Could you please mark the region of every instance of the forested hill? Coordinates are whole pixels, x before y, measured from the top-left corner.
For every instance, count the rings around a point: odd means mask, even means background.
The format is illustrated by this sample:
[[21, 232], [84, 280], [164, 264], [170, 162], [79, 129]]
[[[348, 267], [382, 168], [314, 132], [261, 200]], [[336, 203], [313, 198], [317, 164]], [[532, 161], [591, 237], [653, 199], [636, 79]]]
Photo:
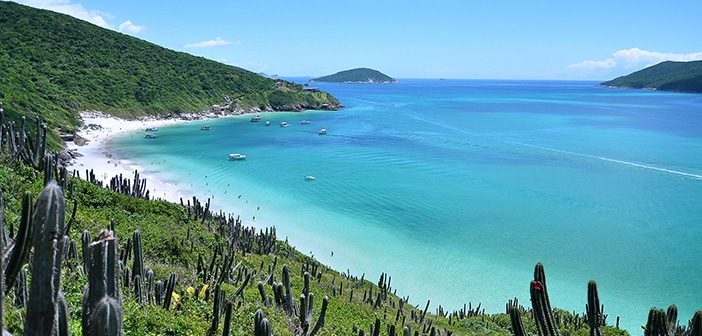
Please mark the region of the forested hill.
[[0, 101], [4, 102], [5, 118], [17, 119], [21, 116], [29, 116], [31, 121], [38, 112], [52, 127], [61, 126], [73, 129], [78, 123], [78, 112], [85, 110], [101, 110], [107, 113], [126, 117], [147, 114], [163, 114], [205, 111], [212, 105], [227, 105], [227, 97], [232, 100], [231, 108], [243, 111], [254, 109], [271, 110], [298, 110], [312, 108], [336, 109], [340, 107], [338, 100], [324, 92], [304, 92], [302, 86], [273, 80], [243, 69], [164, 48], [137, 38], [99, 27], [67, 15], [33, 8], [6, 1], [0, 1]]
[[366, 84], [385, 83], [396, 83], [395, 79], [376, 70], [367, 68], [357, 68], [338, 72], [334, 74], [317, 78], [310, 80], [312, 82], [327, 82], [350, 83], [362, 83]]
[[645, 89], [653, 89], [665, 91], [687, 92], [694, 93], [702, 93], [702, 61], [678, 62], [670, 61], [666, 61], [633, 73], [628, 75], [619, 77], [610, 81], [600, 83], [604, 86]]

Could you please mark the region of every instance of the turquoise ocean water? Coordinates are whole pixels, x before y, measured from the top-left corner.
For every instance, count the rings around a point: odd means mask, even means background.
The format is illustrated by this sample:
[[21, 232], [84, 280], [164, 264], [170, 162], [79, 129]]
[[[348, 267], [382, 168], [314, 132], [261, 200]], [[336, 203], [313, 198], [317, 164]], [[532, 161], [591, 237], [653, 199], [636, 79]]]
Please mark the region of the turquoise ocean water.
[[[650, 308], [677, 304], [684, 324], [702, 304], [702, 95], [602, 88], [592, 82], [528, 81], [406, 80], [394, 85], [355, 85], [314, 83], [339, 98], [346, 108], [336, 112], [264, 113], [262, 119], [271, 121], [271, 126], [249, 122], [249, 116], [194, 122], [161, 129], [159, 138], [146, 140], [139, 133], [113, 139], [108, 146], [111, 153], [140, 167], [141, 173], [152, 174], [203, 200], [211, 196], [214, 208], [240, 214], [247, 225], [276, 226], [280, 240], [288, 237], [292, 245], [340, 271], [375, 281], [383, 271], [391, 275], [393, 289], [420, 307], [429, 299], [434, 310], [439, 304], [449, 311], [460, 309], [465, 302], [480, 303], [489, 312], [502, 312], [508, 299], [516, 297], [529, 306], [529, 284], [537, 261], [545, 265], [552, 305], [571, 311], [584, 312], [588, 280], [596, 279], [609, 324], [620, 316], [622, 326], [638, 336]], [[246, 161], [227, 161], [228, 153], [247, 153]], [[201, 125], [211, 125], [212, 131], [200, 131]], [[316, 134], [321, 127], [329, 130], [327, 135]], [[315, 175], [315, 181], [304, 180], [304, 175]], [[284, 120], [291, 124], [285, 128], [277, 126]]]

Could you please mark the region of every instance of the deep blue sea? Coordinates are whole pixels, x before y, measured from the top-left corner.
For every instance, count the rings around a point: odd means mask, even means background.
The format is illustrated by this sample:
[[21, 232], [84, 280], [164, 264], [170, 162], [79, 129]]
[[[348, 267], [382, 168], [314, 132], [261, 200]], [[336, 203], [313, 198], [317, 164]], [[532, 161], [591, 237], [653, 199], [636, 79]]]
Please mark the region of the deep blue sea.
[[[432, 309], [459, 310], [465, 302], [480, 303], [489, 313], [502, 312], [508, 300], [516, 297], [529, 306], [529, 286], [536, 262], [544, 263], [552, 305], [571, 311], [584, 312], [587, 299], [587, 282], [595, 279], [610, 325], [620, 316], [622, 326], [638, 336], [651, 308], [677, 304], [684, 324], [702, 304], [702, 95], [598, 87], [596, 82], [568, 81], [513, 81], [405, 79], [393, 85], [312, 84], [336, 96], [347, 108], [335, 112], [261, 113], [264, 122], [250, 123], [250, 115], [188, 123], [160, 129], [158, 139], [125, 136], [112, 140], [108, 149], [116, 156], [140, 166], [140, 172], [153, 175], [203, 200], [212, 198], [214, 208], [241, 215], [247, 225], [276, 227], [280, 239], [288, 238], [291, 244], [338, 270], [375, 281], [386, 271], [397, 294], [410, 297], [410, 304], [424, 306], [430, 299]], [[228, 153], [245, 153], [246, 161], [228, 161]], [[320, 128], [326, 128], [329, 134], [317, 135]], [[212, 126], [209, 132], [199, 130], [204, 125]], [[314, 175], [316, 180], [305, 180], [304, 175]], [[291, 126], [278, 127], [283, 120]]]

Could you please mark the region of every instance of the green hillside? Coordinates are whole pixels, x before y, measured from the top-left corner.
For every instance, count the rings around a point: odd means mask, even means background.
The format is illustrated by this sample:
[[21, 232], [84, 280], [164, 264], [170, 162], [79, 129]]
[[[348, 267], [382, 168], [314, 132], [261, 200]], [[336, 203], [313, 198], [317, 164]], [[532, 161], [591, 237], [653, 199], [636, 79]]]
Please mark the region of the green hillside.
[[393, 83], [398, 82], [393, 78], [388, 76], [376, 70], [367, 68], [357, 68], [338, 72], [334, 74], [317, 78], [310, 80], [312, 82], [326, 82], [349, 83], [366, 83], [370, 84], [383, 83]]
[[6, 1], [0, 1], [0, 101], [4, 102], [6, 117], [14, 121], [25, 115], [32, 121], [37, 113], [53, 128], [59, 127], [69, 131], [79, 124], [77, 112], [85, 110], [100, 110], [110, 114], [126, 117], [149, 114], [170, 114], [205, 111], [212, 105], [229, 105], [230, 110], [245, 112], [252, 109], [273, 110], [340, 109], [339, 101], [325, 92], [303, 92], [301, 85], [275, 81], [243, 69], [164, 48], [137, 38], [99, 27], [63, 14], [33, 8]]
[[605, 86], [644, 89], [653, 89], [667, 91], [702, 93], [702, 61], [678, 62], [666, 61], [630, 74], [599, 84]]

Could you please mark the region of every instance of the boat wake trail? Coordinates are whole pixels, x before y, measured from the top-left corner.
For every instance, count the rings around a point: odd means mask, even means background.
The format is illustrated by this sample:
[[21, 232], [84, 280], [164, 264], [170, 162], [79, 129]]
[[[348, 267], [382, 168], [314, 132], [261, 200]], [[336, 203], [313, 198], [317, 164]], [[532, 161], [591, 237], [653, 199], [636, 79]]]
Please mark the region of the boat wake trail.
[[628, 166], [662, 172], [694, 179], [702, 180], [702, 175], [690, 173], [658, 167], [650, 165], [632, 162], [604, 157], [580, 153], [572, 152], [546, 147], [517, 142], [509, 141], [508, 142], [519, 145], [529, 147], [536, 148], [541, 150], [548, 151], [594, 159]]
[[515, 145], [534, 148], [546, 151], [592, 159], [619, 164], [627, 166], [656, 171], [679, 176], [698, 180], [702, 180], [702, 175], [653, 166], [651, 165], [626, 161], [599, 156], [556, 149], [542, 146], [507, 140], [505, 139], [479, 133], [472, 132], [447, 124], [443, 122], [439, 122], [423, 117], [418, 114], [413, 114], [413, 117], [426, 123], [429, 123], [467, 135], [477, 137], [488, 138], [497, 141], [509, 143]]

